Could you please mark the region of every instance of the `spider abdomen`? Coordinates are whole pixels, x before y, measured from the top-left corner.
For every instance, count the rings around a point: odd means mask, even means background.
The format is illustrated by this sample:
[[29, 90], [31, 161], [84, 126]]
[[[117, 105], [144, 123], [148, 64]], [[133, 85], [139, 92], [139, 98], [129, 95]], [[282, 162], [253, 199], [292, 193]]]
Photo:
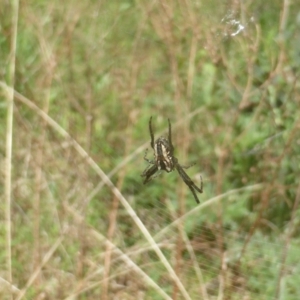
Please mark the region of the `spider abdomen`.
[[154, 152], [156, 163], [158, 167], [159, 170], [163, 170], [167, 172], [171, 172], [174, 168], [174, 164], [170, 153], [170, 149], [169, 142], [163, 137], [159, 138], [158, 138], [154, 145]]

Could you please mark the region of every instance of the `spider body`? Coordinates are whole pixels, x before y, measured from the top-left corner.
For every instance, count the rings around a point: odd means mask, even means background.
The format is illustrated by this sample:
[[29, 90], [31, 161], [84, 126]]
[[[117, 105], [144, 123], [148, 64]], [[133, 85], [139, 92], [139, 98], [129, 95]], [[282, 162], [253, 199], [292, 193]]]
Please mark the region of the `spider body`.
[[168, 118], [169, 128], [168, 138], [161, 137], [154, 141], [154, 136], [152, 128], [152, 116], [149, 121], [149, 128], [151, 140], [150, 144], [154, 152], [154, 161], [147, 159], [147, 154], [148, 148], [145, 152], [144, 159], [150, 164], [140, 176], [145, 177], [143, 184], [145, 184], [160, 174], [161, 170], [162, 171], [170, 172], [176, 169], [180, 176], [191, 191], [197, 203], [200, 203], [195, 190], [202, 194], [203, 190], [203, 185], [202, 178], [200, 175], [201, 183], [200, 189], [195, 184], [182, 168], [186, 169], [193, 165], [187, 166], [183, 166], [178, 163], [178, 159], [174, 155], [174, 147], [172, 143], [171, 128], [171, 124]]
[[163, 170], [167, 172], [171, 172], [174, 168], [173, 157], [171, 156], [169, 143], [164, 137], [160, 137], [154, 144], [154, 151], [155, 161], [158, 168], [158, 170]]

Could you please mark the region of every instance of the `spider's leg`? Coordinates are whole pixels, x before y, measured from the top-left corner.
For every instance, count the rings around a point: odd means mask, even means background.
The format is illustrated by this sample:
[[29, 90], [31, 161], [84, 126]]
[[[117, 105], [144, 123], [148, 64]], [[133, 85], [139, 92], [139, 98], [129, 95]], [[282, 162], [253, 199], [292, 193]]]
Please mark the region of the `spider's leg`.
[[203, 182], [201, 174], [200, 176], [200, 180], [201, 184], [200, 182], [200, 188], [198, 187], [193, 183], [193, 187], [196, 188], [197, 191], [201, 193], [203, 193]]
[[157, 172], [153, 175], [147, 179], [147, 182], [145, 179], [143, 183], [145, 184], [149, 182], [159, 176], [162, 172], [161, 170], [157, 170], [159, 171]]
[[141, 175], [143, 177], [149, 177], [155, 174], [155, 173], [158, 169], [156, 165], [148, 165]]
[[154, 149], [154, 136], [152, 128], [152, 117], [151, 115], [149, 122], [149, 130], [151, 139], [151, 143], [150, 143], [152, 148]]
[[146, 169], [141, 175], [142, 177], [146, 177], [143, 183], [145, 184], [151, 180], [151, 179], [155, 177], [153, 175], [158, 171], [158, 167], [156, 165], [152, 165], [154, 166], [151, 166], [147, 168]]
[[[198, 191], [199, 193], [203, 193], [203, 182], [201, 174], [200, 176], [200, 188], [194, 183], [182, 168], [184, 168], [186, 169], [194, 165], [196, 164], [194, 164], [187, 166], [183, 166], [179, 164], [177, 164], [177, 169], [179, 173], [182, 172], [183, 176], [188, 180], [192, 187]], [[189, 184], [186, 181], [184, 182], [187, 184]], [[180, 172], [179, 170], [180, 168]]]
[[197, 203], [201, 203], [200, 202], [196, 194], [195, 189], [200, 193], [202, 193], [203, 192], [202, 187], [203, 189], [202, 176], [201, 179], [201, 184], [200, 188], [196, 186], [194, 182], [191, 179], [185, 172], [182, 167], [178, 164], [177, 164], [176, 168], [179, 174], [185, 183], [189, 188], [193, 194], [194, 197]]
[[195, 199], [198, 205], [200, 202], [196, 194], [194, 189], [192, 188], [194, 187], [189, 186], [189, 188], [193, 194]]
[[151, 165], [148, 165], [141, 175], [143, 177], [145, 177], [147, 172], [148, 172], [149, 169], [153, 167], [153, 165], [149, 164]]
[[168, 119], [169, 127], [168, 139], [170, 148], [170, 153], [172, 157], [174, 152], [174, 147], [172, 143], [172, 137], [171, 124], [170, 119]]
[[147, 155], [148, 149], [145, 150], [144, 160], [151, 164], [155, 164], [155, 162], [147, 158]]

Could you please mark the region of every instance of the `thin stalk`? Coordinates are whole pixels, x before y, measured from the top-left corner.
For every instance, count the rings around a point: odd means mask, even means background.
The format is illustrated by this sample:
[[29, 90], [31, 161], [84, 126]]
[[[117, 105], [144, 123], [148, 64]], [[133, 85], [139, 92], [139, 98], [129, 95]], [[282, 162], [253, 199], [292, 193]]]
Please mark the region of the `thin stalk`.
[[[7, 92], [7, 117], [6, 140], [6, 149], [5, 172], [5, 211], [6, 243], [6, 253], [7, 275], [7, 279], [10, 284], [12, 284], [12, 259], [11, 242], [12, 238], [11, 225], [11, 197], [12, 175], [12, 149], [13, 127], [13, 110], [14, 88], [8, 89]], [[18, 15], [19, 8], [19, 4], [18, 0], [16, 0], [11, 3], [12, 7], [12, 33], [10, 49], [10, 55], [8, 77], [8, 86], [14, 87], [15, 77], [16, 48], [17, 44]], [[10, 290], [11, 300], [12, 298], [12, 287]]]

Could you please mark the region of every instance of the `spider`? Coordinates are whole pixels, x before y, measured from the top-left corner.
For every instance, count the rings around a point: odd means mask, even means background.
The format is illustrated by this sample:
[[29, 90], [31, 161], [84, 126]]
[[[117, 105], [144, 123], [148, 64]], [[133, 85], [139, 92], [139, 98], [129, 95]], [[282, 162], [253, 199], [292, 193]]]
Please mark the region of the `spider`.
[[155, 142], [152, 127], [152, 117], [150, 117], [149, 124], [149, 128], [151, 140], [151, 146], [154, 151], [154, 160], [148, 160], [147, 155], [148, 148], [145, 152], [144, 158], [150, 165], [145, 169], [141, 176], [145, 178], [143, 182], [144, 184], [148, 183], [152, 179], [158, 176], [161, 172], [163, 170], [169, 173], [175, 169], [176, 169], [182, 179], [192, 192], [195, 199], [197, 203], [201, 203], [200, 202], [196, 194], [195, 190], [202, 194], [203, 190], [203, 184], [201, 174], [200, 177], [201, 183], [200, 188], [197, 186], [195, 184], [183, 169], [187, 169], [195, 164], [187, 166], [180, 165], [177, 158], [174, 155], [174, 147], [172, 143], [171, 126], [170, 119], [168, 119], [169, 129], [168, 138], [163, 137], [159, 137]]

